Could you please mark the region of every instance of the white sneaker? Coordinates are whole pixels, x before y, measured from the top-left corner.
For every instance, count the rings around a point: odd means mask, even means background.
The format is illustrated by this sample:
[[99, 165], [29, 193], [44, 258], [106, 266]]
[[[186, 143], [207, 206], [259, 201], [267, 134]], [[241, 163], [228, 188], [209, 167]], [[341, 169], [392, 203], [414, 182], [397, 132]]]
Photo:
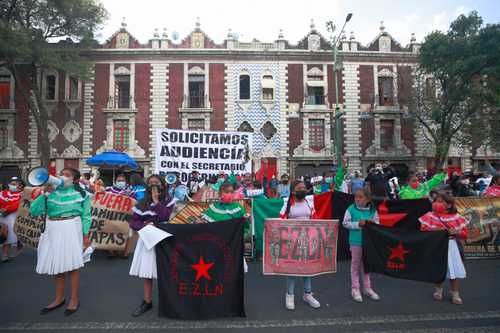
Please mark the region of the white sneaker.
[[307, 303], [313, 308], [320, 308], [320, 303], [314, 298], [312, 293], [305, 293], [303, 296], [303, 300]]
[[286, 309], [290, 310], [294, 310], [295, 308], [294, 299], [294, 295], [289, 295], [287, 292], [286, 294], [285, 301], [285, 305]]
[[359, 290], [355, 290], [353, 289], [351, 294], [353, 299], [357, 302], [363, 302], [363, 300], [361, 294]]
[[379, 301], [380, 300], [380, 296], [372, 289], [368, 289], [364, 290], [364, 295], [368, 296], [371, 299], [375, 301]]

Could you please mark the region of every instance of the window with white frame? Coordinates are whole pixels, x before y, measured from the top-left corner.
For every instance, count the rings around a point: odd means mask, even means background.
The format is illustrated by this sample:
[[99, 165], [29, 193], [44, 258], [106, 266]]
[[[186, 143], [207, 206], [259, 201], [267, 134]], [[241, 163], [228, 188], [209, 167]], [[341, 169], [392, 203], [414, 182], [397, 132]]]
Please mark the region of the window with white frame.
[[131, 81], [130, 75], [115, 75], [114, 79], [115, 81], [115, 88], [114, 97], [115, 103], [114, 107], [119, 108], [123, 108], [127, 109], [130, 108], [130, 101], [131, 97], [130, 86], [130, 79]]
[[188, 74], [188, 82], [189, 104], [189, 108], [205, 108], [205, 75], [193, 74]]
[[309, 146], [312, 151], [318, 152], [322, 150], [325, 146], [325, 119], [309, 119]]
[[242, 100], [249, 100], [250, 98], [250, 76], [247, 74], [241, 74], [239, 78], [239, 99]]
[[325, 105], [325, 80], [324, 73], [318, 67], [314, 67], [307, 71], [306, 90], [306, 98], [305, 103], [309, 105]]
[[79, 100], [79, 82], [78, 78], [71, 76], [70, 76], [68, 80], [68, 99], [73, 101], [78, 100]]
[[126, 151], [129, 146], [129, 120], [121, 119], [114, 119], [113, 122], [113, 146], [115, 150], [120, 151]]
[[274, 98], [274, 80], [272, 75], [264, 75], [262, 79], [262, 99], [265, 100], [273, 100]]
[[52, 101], [57, 99], [57, 76], [54, 74], [46, 74], [44, 82], [45, 92], [44, 96], [46, 100]]
[[393, 77], [385, 76], [383, 77], [378, 77], [379, 97], [379, 105], [384, 106], [392, 106], [394, 102], [393, 95]]

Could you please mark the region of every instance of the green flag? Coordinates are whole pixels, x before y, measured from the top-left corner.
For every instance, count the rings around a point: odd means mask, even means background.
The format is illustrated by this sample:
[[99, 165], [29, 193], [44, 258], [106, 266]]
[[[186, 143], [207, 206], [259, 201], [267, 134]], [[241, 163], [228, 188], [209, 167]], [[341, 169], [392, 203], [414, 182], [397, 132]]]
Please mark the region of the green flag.
[[275, 198], [271, 199], [263, 198], [254, 198], [252, 204], [252, 214], [254, 219], [255, 235], [255, 248], [257, 253], [262, 254], [263, 250], [263, 237], [264, 223], [265, 219], [270, 218], [278, 218], [284, 203], [284, 200], [281, 198]]

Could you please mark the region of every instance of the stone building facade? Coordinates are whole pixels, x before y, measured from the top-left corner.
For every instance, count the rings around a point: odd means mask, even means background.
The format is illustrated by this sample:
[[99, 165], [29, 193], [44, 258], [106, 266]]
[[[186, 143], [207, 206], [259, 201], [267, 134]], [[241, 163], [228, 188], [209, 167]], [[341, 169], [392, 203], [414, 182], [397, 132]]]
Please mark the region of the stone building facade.
[[[138, 161], [146, 175], [153, 172], [155, 144], [154, 133], [157, 128], [174, 128], [221, 131], [249, 131], [254, 133], [252, 152], [254, 171], [261, 167], [262, 162], [276, 174], [290, 173], [295, 176], [328, 171], [334, 162], [335, 132], [335, 110], [337, 103], [343, 114], [340, 124], [343, 150], [350, 170], [365, 171], [378, 160], [391, 164], [403, 174], [410, 170], [421, 170], [432, 167], [433, 148], [425, 140], [408, 111], [413, 70], [418, 64], [419, 45], [413, 36], [407, 46], [402, 46], [381, 26], [378, 35], [367, 45], [359, 44], [353, 33], [342, 36], [338, 48], [339, 67], [335, 81], [331, 45], [315, 28], [313, 22], [306, 36], [294, 45], [286, 40], [281, 32], [275, 42], [240, 42], [230, 31], [222, 44], [217, 44], [202, 30], [198, 21], [193, 31], [180, 42], [172, 42], [165, 30], [161, 36], [156, 30], [152, 39], [143, 44], [128, 31], [125, 24], [105, 42], [85, 54], [93, 61], [91, 77], [84, 82], [61, 71], [46, 71], [40, 74], [43, 96], [50, 111], [49, 130], [53, 166], [57, 171], [67, 166], [90, 170], [84, 161], [96, 153], [113, 149], [124, 151]], [[37, 127], [10, 73], [0, 68], [0, 163], [2, 176], [15, 173], [22, 174], [39, 163]], [[475, 150], [460, 150], [454, 146], [451, 150], [449, 164], [466, 170], [476, 166], [487, 156], [500, 158], [498, 153]], [[336, 81], [339, 85], [336, 100]]]

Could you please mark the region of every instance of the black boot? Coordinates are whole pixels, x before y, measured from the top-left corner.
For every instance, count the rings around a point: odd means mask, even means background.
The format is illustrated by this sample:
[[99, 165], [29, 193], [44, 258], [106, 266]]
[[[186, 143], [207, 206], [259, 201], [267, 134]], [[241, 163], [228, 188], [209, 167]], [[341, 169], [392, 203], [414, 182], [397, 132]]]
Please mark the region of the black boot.
[[146, 312], [152, 309], [153, 306], [152, 303], [147, 303], [147, 302], [143, 300], [141, 304], [132, 314], [133, 317], [138, 317], [145, 313]]

